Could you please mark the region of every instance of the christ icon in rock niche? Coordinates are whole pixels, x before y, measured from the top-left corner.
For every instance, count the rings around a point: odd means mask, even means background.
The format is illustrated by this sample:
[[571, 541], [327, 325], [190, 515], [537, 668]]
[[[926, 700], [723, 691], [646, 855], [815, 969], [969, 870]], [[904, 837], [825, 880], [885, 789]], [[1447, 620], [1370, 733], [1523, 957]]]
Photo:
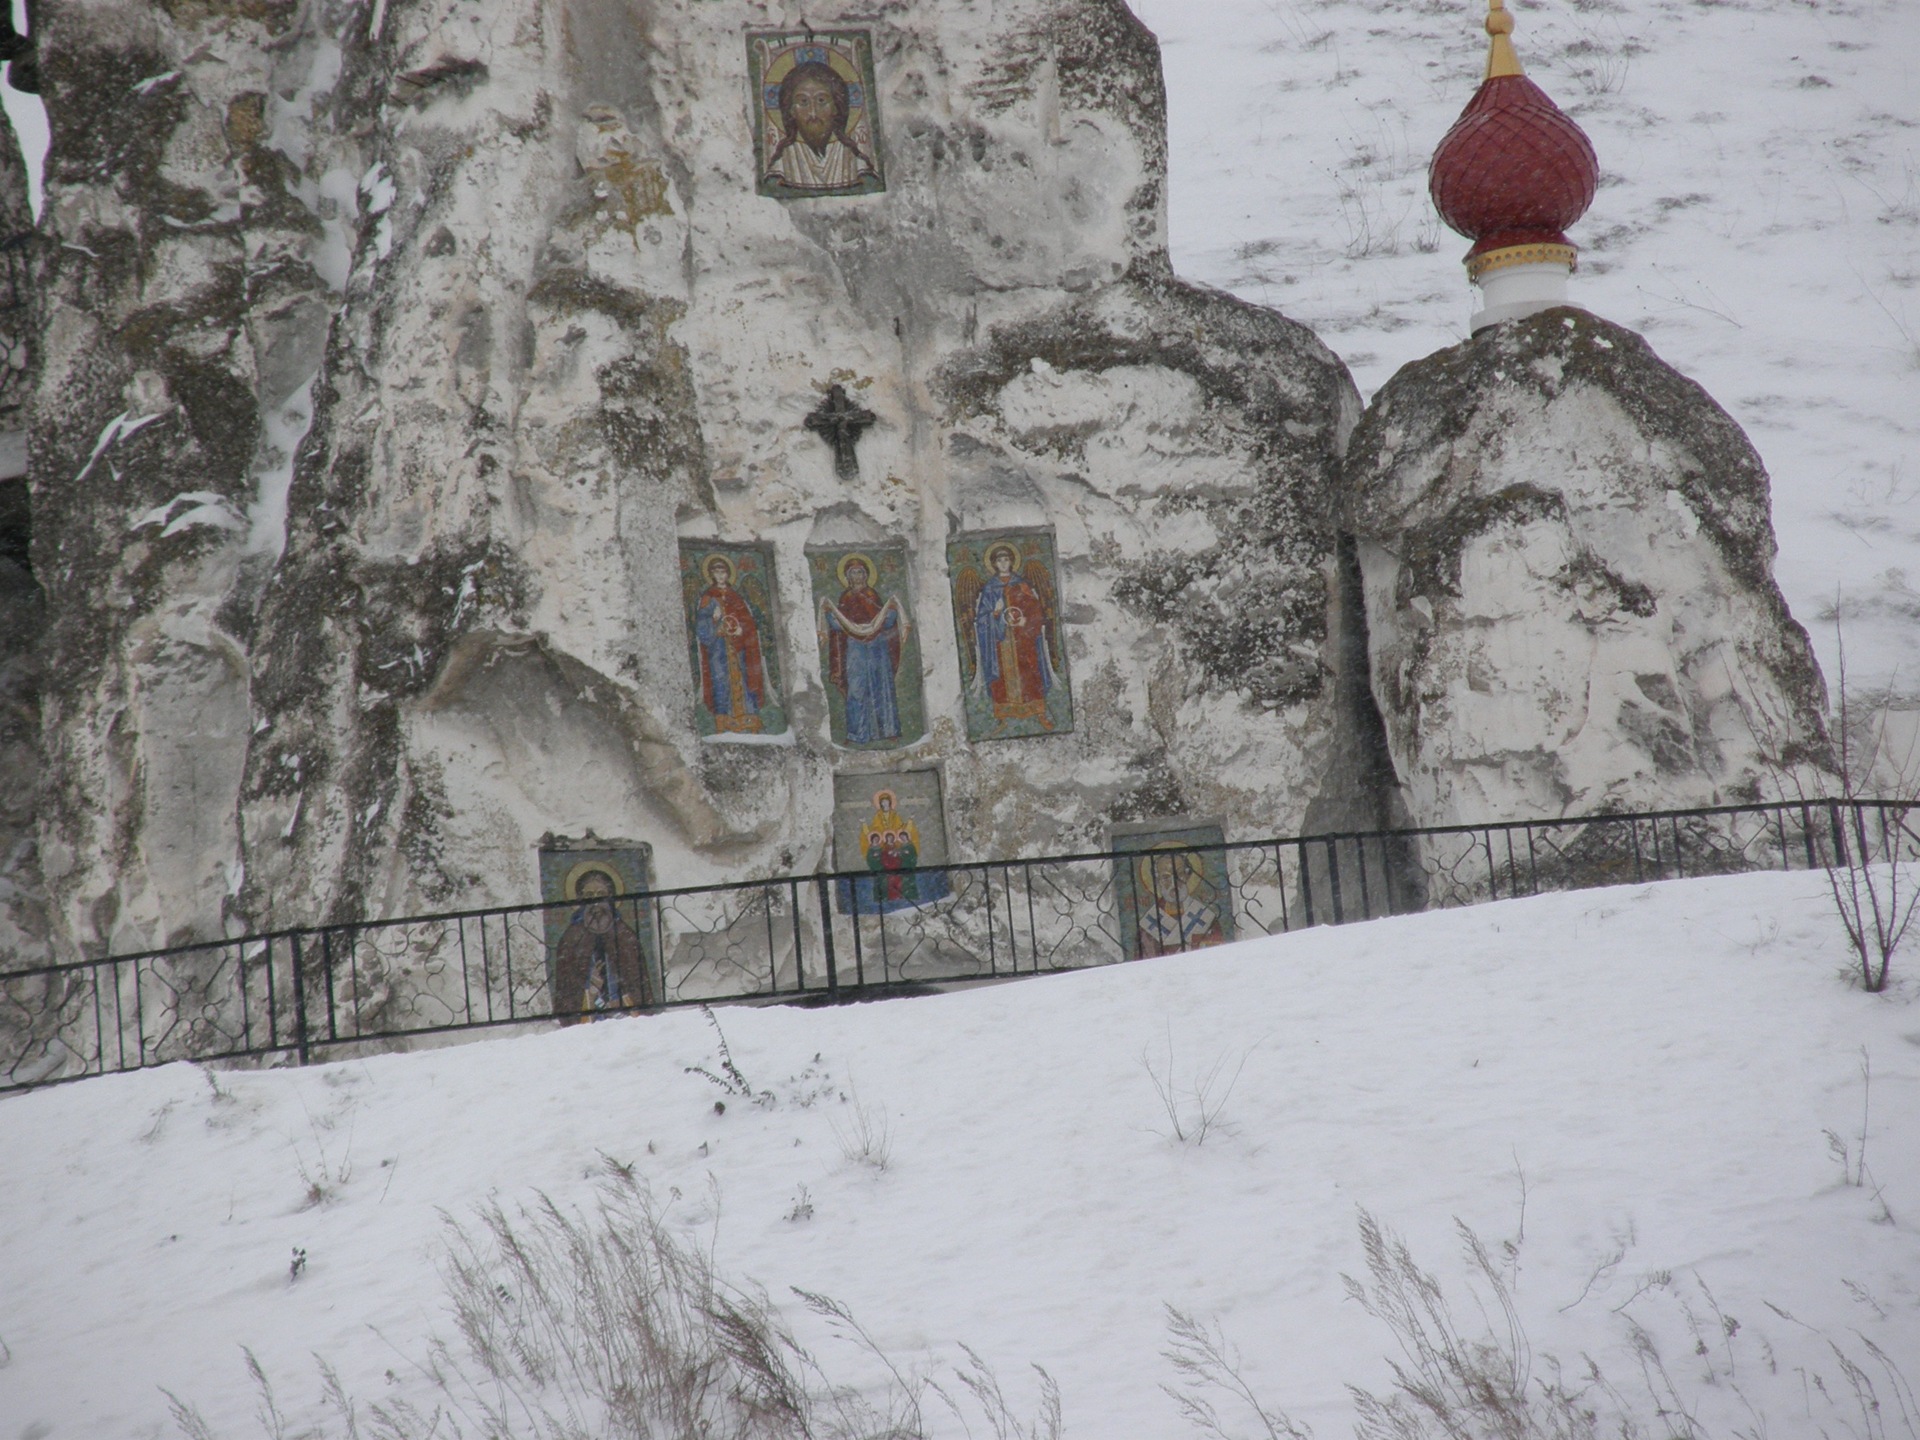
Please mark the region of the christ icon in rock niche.
[[978, 740], [1040, 735], [1071, 730], [1072, 714], [1051, 536], [1042, 531], [985, 537], [961, 537], [948, 545], [956, 625], [960, 640], [963, 697], [969, 737]]
[[908, 581], [905, 551], [894, 547], [809, 552], [822, 666], [828, 685], [830, 729], [835, 743], [851, 748], [890, 749], [916, 741], [925, 733], [919, 649], [908, 603]]
[[709, 542], [681, 542], [682, 585], [686, 599], [696, 691], [696, 719], [702, 736], [742, 738], [783, 734], [788, 728], [780, 688], [771, 617], [772, 562], [770, 553], [758, 546], [717, 546]]
[[878, 193], [885, 189], [879, 150], [870, 31], [751, 32], [747, 37], [759, 193], [781, 199]]

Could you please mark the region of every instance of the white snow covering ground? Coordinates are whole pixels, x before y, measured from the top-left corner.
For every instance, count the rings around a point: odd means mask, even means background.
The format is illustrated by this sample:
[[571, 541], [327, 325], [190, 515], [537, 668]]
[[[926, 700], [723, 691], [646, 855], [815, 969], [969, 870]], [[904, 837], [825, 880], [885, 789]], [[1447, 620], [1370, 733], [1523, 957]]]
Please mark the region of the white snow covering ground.
[[[1843, 947], [1818, 873], [1697, 880], [1554, 896], [1291, 935], [1196, 954], [936, 996], [828, 1009], [726, 1009], [719, 1017], [739, 1068], [771, 1105], [731, 1103], [687, 1066], [719, 1067], [713, 1030], [697, 1011], [285, 1071], [207, 1074], [184, 1064], [0, 1101], [0, 1437], [114, 1440], [171, 1433], [160, 1386], [193, 1400], [225, 1435], [260, 1435], [239, 1347], [252, 1346], [294, 1418], [318, 1406], [317, 1354], [363, 1399], [426, 1398], [416, 1369], [430, 1332], [452, 1337], [435, 1275], [443, 1211], [461, 1218], [487, 1198], [587, 1203], [602, 1154], [635, 1165], [678, 1225], [732, 1276], [837, 1296], [902, 1363], [950, 1363], [969, 1342], [1029, 1401], [1034, 1361], [1060, 1381], [1069, 1436], [1173, 1437], [1188, 1433], [1166, 1394], [1164, 1303], [1221, 1322], [1257, 1392], [1330, 1438], [1348, 1432], [1345, 1381], [1384, 1386], [1391, 1337], [1342, 1296], [1341, 1272], [1364, 1273], [1355, 1224], [1361, 1206], [1401, 1232], [1471, 1318], [1452, 1220], [1518, 1246], [1514, 1287], [1537, 1357], [1591, 1355], [1629, 1396], [1641, 1385], [1627, 1330], [1636, 1321], [1656, 1338], [1681, 1396], [1724, 1436], [1766, 1414], [1770, 1436], [1866, 1434], [1827, 1341], [1867, 1361], [1866, 1339], [1920, 1381], [1920, 990], [1870, 997], [1842, 980]], [[1239, 1077], [1204, 1145], [1175, 1141], [1147, 1066], [1165, 1070], [1169, 1046], [1179, 1086], [1219, 1065]], [[849, 1158], [843, 1143], [858, 1103], [886, 1116], [892, 1153], [884, 1171]], [[1866, 1185], [1849, 1185], [1826, 1131], [1858, 1161], [1865, 1130]]]
[[[1841, 595], [1851, 679], [1920, 690], [1920, 324], [1920, 8], [1907, 0], [1515, 0], [1516, 42], [1525, 69], [1592, 137], [1604, 174], [1594, 206], [1569, 234], [1582, 250], [1573, 301], [1645, 334], [1665, 360], [1705, 386], [1751, 436], [1774, 479], [1779, 582], [1834, 678], [1833, 611]], [[1398, 367], [1466, 337], [1472, 295], [1460, 263], [1468, 243], [1441, 226], [1426, 196], [1426, 161], [1477, 85], [1486, 44], [1476, 0], [1131, 0], [1162, 43], [1170, 106], [1170, 227], [1176, 270], [1307, 322], [1350, 365], [1364, 395], [1378, 389]]]

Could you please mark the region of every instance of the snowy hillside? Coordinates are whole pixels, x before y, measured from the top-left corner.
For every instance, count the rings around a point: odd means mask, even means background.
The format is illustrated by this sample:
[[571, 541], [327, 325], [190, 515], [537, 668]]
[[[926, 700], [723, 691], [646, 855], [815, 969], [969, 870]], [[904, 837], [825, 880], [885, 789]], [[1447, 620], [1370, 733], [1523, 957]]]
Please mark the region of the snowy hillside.
[[[1471, 1321], [1451, 1218], [1460, 1217], [1492, 1245], [1518, 1240], [1514, 1287], [1539, 1365], [1589, 1352], [1629, 1397], [1644, 1390], [1627, 1327], [1653, 1335], [1679, 1395], [1725, 1436], [1763, 1410], [1773, 1436], [1864, 1433], [1827, 1338], [1866, 1362], [1868, 1340], [1920, 1380], [1920, 1017], [1912, 994], [1868, 998], [1837, 978], [1842, 953], [1818, 875], [1766, 875], [1565, 895], [1297, 935], [1207, 953], [942, 996], [821, 1010], [729, 1009], [720, 1018], [736, 1064], [766, 1104], [730, 1099], [686, 1066], [720, 1067], [714, 1033], [696, 1012], [293, 1071], [207, 1075], [184, 1065], [0, 1100], [0, 1436], [108, 1440], [171, 1433], [160, 1385], [196, 1402], [218, 1432], [259, 1435], [239, 1346], [252, 1346], [296, 1419], [318, 1402], [317, 1354], [365, 1401], [421, 1394], [428, 1334], [451, 1336], [436, 1273], [442, 1210], [467, 1219], [484, 1199], [587, 1202], [602, 1155], [635, 1166], [683, 1235], [788, 1302], [794, 1285], [844, 1301], [898, 1362], [954, 1361], [972, 1343], [1027, 1405], [1036, 1361], [1060, 1381], [1069, 1435], [1153, 1440], [1190, 1434], [1163, 1393], [1166, 1302], [1223, 1325], [1256, 1392], [1329, 1438], [1348, 1433], [1344, 1380], [1382, 1387], [1391, 1337], [1342, 1296], [1340, 1272], [1364, 1273], [1354, 1222], [1361, 1206], [1404, 1235]], [[1179, 1089], [1222, 1066], [1214, 1096], [1239, 1075], [1204, 1145], [1175, 1141], [1151, 1076], [1172, 1063]], [[891, 1129], [884, 1170], [857, 1158], [860, 1109]], [[828, 1345], [829, 1364], [868, 1381], [875, 1367]], [[1867, 1185], [1849, 1186], [1864, 1130]]]
[[[1812, 4], [1773, 0], [1521, 0], [1514, 39], [1529, 73], [1590, 133], [1604, 172], [1597, 202], [1570, 234], [1582, 251], [1574, 302], [1644, 333], [1667, 361], [1704, 385], [1750, 434], [1774, 478], [1779, 582], [1833, 675], [1832, 607], [1843, 591], [1849, 666], [1856, 680], [1882, 679], [1897, 668], [1920, 690], [1920, 214], [1920, 7], [1907, 0]], [[1176, 269], [1307, 322], [1344, 358], [1369, 395], [1401, 365], [1464, 337], [1472, 303], [1460, 261], [1468, 243], [1440, 226], [1426, 197], [1425, 162], [1476, 86], [1485, 51], [1481, 6], [1466, 0], [1131, 0], [1161, 40], [1170, 100], [1170, 225]]]

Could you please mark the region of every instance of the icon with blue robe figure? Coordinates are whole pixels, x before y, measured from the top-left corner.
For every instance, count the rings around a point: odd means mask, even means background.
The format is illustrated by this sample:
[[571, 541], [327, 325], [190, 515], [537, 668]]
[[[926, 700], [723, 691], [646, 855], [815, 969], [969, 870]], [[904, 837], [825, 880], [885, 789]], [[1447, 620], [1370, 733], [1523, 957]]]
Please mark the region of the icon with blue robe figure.
[[925, 730], [920, 653], [910, 604], [906, 552], [897, 546], [809, 551], [822, 670], [827, 689], [830, 731], [835, 744], [854, 749], [890, 750], [921, 739]]
[[1050, 532], [1033, 531], [958, 537], [948, 544], [948, 553], [968, 737], [977, 741], [1064, 733], [1072, 729], [1073, 715], [1065, 646], [1061, 625], [1057, 564]]

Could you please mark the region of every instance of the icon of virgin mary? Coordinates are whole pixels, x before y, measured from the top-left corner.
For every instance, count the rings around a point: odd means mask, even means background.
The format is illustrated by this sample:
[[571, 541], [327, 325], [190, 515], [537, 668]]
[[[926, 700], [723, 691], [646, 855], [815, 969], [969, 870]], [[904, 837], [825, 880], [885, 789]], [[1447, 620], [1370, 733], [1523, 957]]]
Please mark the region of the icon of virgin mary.
[[837, 571], [842, 587], [839, 597], [821, 599], [820, 624], [827, 643], [829, 680], [844, 696], [846, 741], [850, 744], [867, 744], [901, 737], [901, 722], [897, 683], [909, 623], [898, 597], [881, 595], [872, 585], [876, 569], [867, 555], [855, 553], [842, 558]]

